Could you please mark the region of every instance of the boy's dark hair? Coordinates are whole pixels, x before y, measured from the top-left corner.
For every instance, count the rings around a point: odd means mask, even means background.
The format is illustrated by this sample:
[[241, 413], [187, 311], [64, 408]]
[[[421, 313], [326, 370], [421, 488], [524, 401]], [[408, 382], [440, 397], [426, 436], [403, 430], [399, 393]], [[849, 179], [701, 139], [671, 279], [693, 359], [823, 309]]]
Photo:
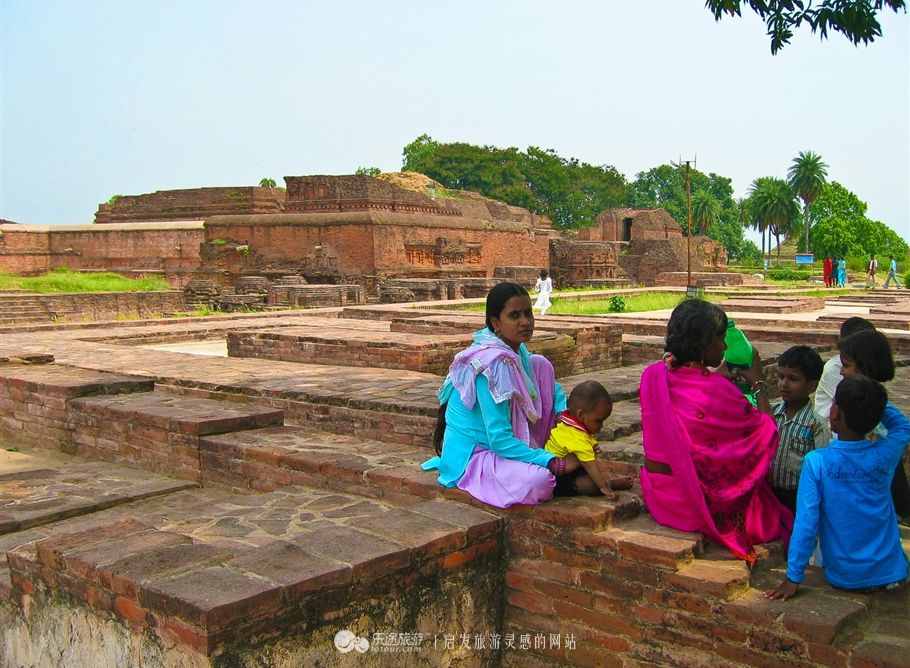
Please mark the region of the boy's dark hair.
[[810, 381], [816, 381], [820, 380], [823, 370], [824, 364], [819, 354], [815, 349], [805, 345], [798, 345], [790, 348], [779, 356], [777, 362], [778, 367], [797, 369]]
[[499, 318], [506, 304], [510, 298], [517, 296], [521, 296], [530, 298], [526, 289], [520, 285], [510, 282], [505, 282], [495, 285], [489, 292], [486, 298], [486, 306], [485, 310], [486, 320], [486, 327], [493, 332], [492, 318]]
[[724, 311], [715, 304], [699, 299], [686, 299], [674, 308], [667, 326], [665, 350], [673, 355], [677, 363], [700, 362], [704, 360], [704, 352], [716, 336], [725, 337], [728, 319]]
[[887, 392], [881, 383], [871, 378], [864, 376], [853, 376], [842, 380], [838, 385], [835, 393], [834, 402], [842, 413], [846, 424], [855, 433], [865, 435], [872, 431], [880, 421], [888, 400]]
[[842, 355], [854, 361], [861, 374], [880, 382], [887, 382], [893, 379], [895, 375], [895, 367], [891, 347], [886, 336], [877, 330], [862, 330], [851, 335], [839, 342], [839, 350]]
[[839, 338], [842, 340], [857, 332], [865, 330], [871, 330], [875, 329], [871, 322], [861, 317], [855, 316], [847, 319], [843, 322], [840, 329]]
[[539, 273], [540, 278], [545, 280], [548, 276], [548, 271], [545, 269], [541, 269]]
[[600, 401], [605, 400], [612, 403], [612, 399], [609, 393], [601, 383], [593, 380], [589, 380], [576, 385], [571, 392], [568, 399], [568, 407], [574, 409], [576, 408], [587, 411], [592, 410]]

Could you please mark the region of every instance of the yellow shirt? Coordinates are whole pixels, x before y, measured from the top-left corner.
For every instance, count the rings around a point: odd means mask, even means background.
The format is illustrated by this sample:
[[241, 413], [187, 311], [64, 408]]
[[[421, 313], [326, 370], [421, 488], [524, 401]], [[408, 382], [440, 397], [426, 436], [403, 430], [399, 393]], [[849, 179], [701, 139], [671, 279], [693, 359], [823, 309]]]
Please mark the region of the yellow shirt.
[[564, 457], [570, 453], [576, 455], [579, 461], [594, 461], [596, 457], [593, 447], [598, 443], [595, 437], [582, 430], [559, 421], [552, 431], [544, 449], [559, 457]]

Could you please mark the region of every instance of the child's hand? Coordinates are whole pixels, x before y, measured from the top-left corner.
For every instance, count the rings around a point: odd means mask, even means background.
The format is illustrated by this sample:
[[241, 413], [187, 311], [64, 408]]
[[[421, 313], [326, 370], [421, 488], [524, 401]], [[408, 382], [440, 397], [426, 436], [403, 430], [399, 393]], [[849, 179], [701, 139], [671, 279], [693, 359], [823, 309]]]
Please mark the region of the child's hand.
[[600, 491], [605, 498], [609, 500], [616, 500], [619, 496], [608, 486], [601, 487]]
[[765, 596], [770, 599], [782, 600], [786, 600], [797, 594], [799, 584], [793, 582], [786, 578], [778, 587], [771, 591], [765, 592]]
[[595, 443], [592, 448], [595, 455], [600, 455], [601, 451], [599, 443]]

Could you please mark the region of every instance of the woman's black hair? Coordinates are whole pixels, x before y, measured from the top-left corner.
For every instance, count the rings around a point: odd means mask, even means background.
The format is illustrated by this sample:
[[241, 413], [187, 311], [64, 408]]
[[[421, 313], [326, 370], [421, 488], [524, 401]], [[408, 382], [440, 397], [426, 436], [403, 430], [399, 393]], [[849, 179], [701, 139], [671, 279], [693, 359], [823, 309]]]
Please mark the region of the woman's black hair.
[[886, 336], [877, 330], [861, 330], [839, 341], [839, 350], [841, 354], [855, 363], [860, 373], [879, 382], [887, 382], [893, 379], [895, 374], [895, 367], [891, 347]]
[[704, 353], [715, 337], [725, 336], [728, 322], [725, 312], [715, 304], [699, 299], [685, 299], [673, 310], [667, 328], [665, 350], [673, 355], [677, 363], [700, 362], [704, 361]]
[[529, 294], [523, 286], [510, 282], [504, 282], [498, 284], [491, 289], [487, 295], [486, 300], [486, 327], [493, 332], [492, 318], [499, 318], [507, 302], [513, 297], [518, 296], [527, 297], [530, 299]]
[[[486, 299], [486, 327], [493, 332], [492, 318], [499, 318], [508, 300], [516, 296], [530, 297], [526, 289], [519, 284], [508, 282], [496, 284], [488, 293]], [[437, 455], [441, 455], [446, 424], [445, 415], [447, 408], [447, 403], [441, 405], [438, 410], [436, 423], [433, 435], [433, 445]]]

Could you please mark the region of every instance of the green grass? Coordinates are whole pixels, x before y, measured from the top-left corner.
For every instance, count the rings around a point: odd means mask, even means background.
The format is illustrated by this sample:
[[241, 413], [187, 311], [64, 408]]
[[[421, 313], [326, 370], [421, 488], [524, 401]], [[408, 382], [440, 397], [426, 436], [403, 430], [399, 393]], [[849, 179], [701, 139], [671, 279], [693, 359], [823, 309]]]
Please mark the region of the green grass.
[[[624, 312], [641, 312], [668, 309], [672, 309], [685, 298], [685, 293], [679, 292], [659, 292], [649, 293], [622, 294], [626, 306]], [[610, 296], [601, 299], [580, 301], [575, 299], [562, 300], [554, 296], [549, 314], [562, 315], [598, 315], [609, 314], [610, 302]], [[704, 298], [713, 302], [721, 301], [731, 296], [726, 294], [708, 293]], [[484, 304], [473, 304], [465, 307], [465, 310], [482, 312], [486, 309]]]
[[97, 272], [83, 273], [62, 269], [58, 269], [46, 274], [26, 277], [0, 273], [0, 290], [20, 290], [37, 293], [74, 293], [159, 291], [171, 289], [166, 280], [160, 277], [151, 277], [132, 279], [110, 272]]

